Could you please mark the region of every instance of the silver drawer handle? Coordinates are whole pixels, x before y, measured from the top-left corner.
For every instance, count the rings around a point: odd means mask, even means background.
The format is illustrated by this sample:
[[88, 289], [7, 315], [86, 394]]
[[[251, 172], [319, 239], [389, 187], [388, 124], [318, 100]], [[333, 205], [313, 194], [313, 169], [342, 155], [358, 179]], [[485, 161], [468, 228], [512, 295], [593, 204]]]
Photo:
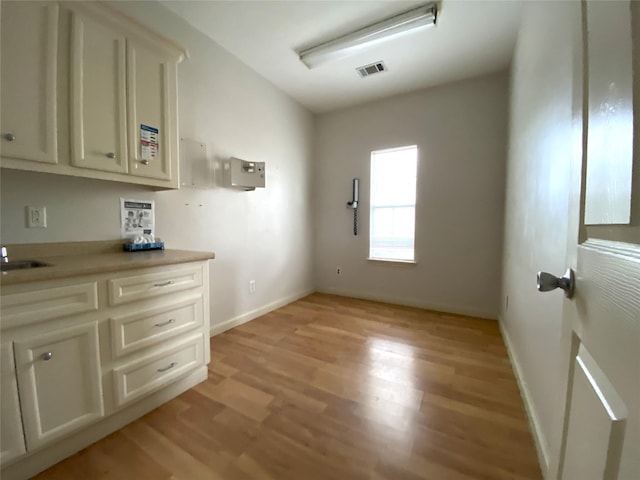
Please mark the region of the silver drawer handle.
[[4, 136], [5, 139], [10, 142], [15, 141], [16, 137], [13, 133], [6, 133]]
[[106, 153], [106, 155], [105, 155], [107, 158], [114, 159], [116, 158], [116, 154], [112, 152], [108, 152], [110, 153]]
[[52, 352], [46, 352], [42, 354], [41, 357], [44, 361], [49, 361], [53, 356]]
[[168, 319], [170, 320], [160, 323], [153, 324], [156, 326], [154, 327], [162, 327], [171, 324], [175, 323], [175, 319]]
[[156, 371], [161, 373], [169, 370], [177, 366], [177, 362], [171, 362], [168, 366], [163, 368], [157, 369], [158, 370]]
[[159, 283], [155, 283], [154, 286], [157, 287], [162, 287], [167, 286], [173, 284], [173, 281], [167, 281], [165, 282]]
[[149, 165], [150, 163], [150, 161], [146, 159], [144, 159], [139, 162], [142, 163], [144, 165]]

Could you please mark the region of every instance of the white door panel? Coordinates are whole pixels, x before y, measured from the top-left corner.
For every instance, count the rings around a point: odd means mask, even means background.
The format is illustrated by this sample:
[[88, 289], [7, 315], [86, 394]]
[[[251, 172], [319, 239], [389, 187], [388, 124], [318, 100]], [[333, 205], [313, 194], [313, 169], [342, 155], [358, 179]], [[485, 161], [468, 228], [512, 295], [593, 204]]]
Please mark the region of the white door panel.
[[71, 53], [71, 109], [72, 161], [73, 166], [111, 172], [127, 173], [128, 169], [126, 137], [126, 60], [125, 56], [126, 42], [125, 36], [111, 25], [82, 12], [72, 11]]
[[13, 351], [13, 345], [9, 342], [0, 345], [0, 406], [2, 410], [0, 417], [1, 423], [0, 434], [0, 463], [4, 463], [25, 453], [25, 441], [22, 424], [22, 419], [20, 407]]
[[633, 129], [632, 75], [630, 21], [630, 5], [628, 1], [609, 2], [589, 1], [587, 19], [589, 59], [587, 70], [588, 80], [588, 127], [587, 152], [589, 159], [586, 170], [585, 199], [585, 223], [589, 225], [596, 224], [626, 224], [630, 223], [631, 201]]
[[[176, 62], [169, 59], [166, 53], [159, 49], [149, 45], [145, 42], [128, 39], [127, 48], [128, 90], [129, 148], [131, 175], [167, 180], [171, 179], [171, 156], [175, 147], [175, 136], [170, 133], [175, 130], [174, 122], [175, 110], [172, 106], [176, 104], [175, 79], [177, 72]], [[158, 146], [152, 158], [143, 158], [141, 147], [141, 125], [158, 130]]]
[[102, 417], [104, 413], [99, 355], [97, 323], [94, 322], [48, 333], [43, 335], [15, 342], [15, 356], [27, 447], [32, 450], [64, 436]]
[[[574, 222], [569, 230], [567, 262], [576, 272], [575, 297], [564, 302], [563, 317], [565, 367], [563, 388], [566, 394], [561, 448], [552, 457], [548, 477], [569, 480], [623, 480], [640, 479], [640, 239], [636, 233], [640, 219], [628, 216], [629, 192], [612, 200], [621, 185], [615, 180], [618, 169], [638, 161], [639, 153], [619, 148], [609, 128], [617, 124], [622, 132], [634, 129], [631, 95], [616, 96], [618, 104], [609, 109], [607, 122], [597, 121], [593, 117], [601, 114], [601, 100], [608, 95], [601, 90], [629, 84], [630, 68], [605, 68], [605, 65], [632, 65], [631, 49], [616, 48], [617, 42], [606, 42], [607, 38], [631, 37], [632, 24], [636, 43], [640, 34], [640, 8], [634, 5], [632, 14], [629, 1], [607, 2], [607, 8], [583, 1], [580, 8], [576, 3], [574, 75], [574, 116], [576, 120], [573, 143], [577, 146], [573, 162], [575, 179], [570, 202], [569, 219]], [[612, 14], [624, 19], [633, 18], [633, 22], [597, 22], [599, 17]], [[632, 196], [640, 194], [640, 179], [637, 175], [633, 182], [629, 182]], [[621, 224], [605, 231], [588, 225], [612, 223]], [[597, 175], [588, 175], [590, 165], [606, 170]], [[606, 28], [595, 35], [589, 35], [589, 28]], [[587, 43], [579, 32], [587, 27]], [[623, 206], [621, 217], [616, 212], [616, 206]], [[640, 93], [637, 87], [633, 94], [637, 99]], [[591, 62], [591, 53], [600, 59]], [[616, 57], [601, 61], [603, 56]]]
[[59, 8], [55, 2], [29, 2], [5, 1], [0, 4], [2, 11], [1, 40], [1, 100], [0, 109], [2, 130], [0, 142], [1, 156], [37, 162], [54, 164], [58, 162], [57, 147], [57, 72], [58, 50], [58, 22]]
[[628, 411], [622, 399], [577, 336], [573, 339], [574, 349], [578, 350], [570, 375], [571, 379], [571, 414], [568, 420], [566, 439], [566, 450], [562, 479], [599, 480], [605, 478], [617, 478], [628, 417]]

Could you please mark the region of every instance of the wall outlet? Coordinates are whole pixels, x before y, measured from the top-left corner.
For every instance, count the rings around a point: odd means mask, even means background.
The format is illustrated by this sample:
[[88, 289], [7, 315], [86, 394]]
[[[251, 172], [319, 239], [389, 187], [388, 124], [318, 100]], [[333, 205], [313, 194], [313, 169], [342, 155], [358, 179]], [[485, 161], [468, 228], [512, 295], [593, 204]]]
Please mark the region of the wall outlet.
[[46, 206], [26, 206], [27, 226], [29, 228], [47, 228], [46, 215]]
[[251, 294], [255, 293], [256, 289], [256, 284], [255, 280], [250, 280], [249, 283], [249, 293]]
[[340, 276], [342, 274], [342, 270], [341, 267], [336, 267], [336, 275]]

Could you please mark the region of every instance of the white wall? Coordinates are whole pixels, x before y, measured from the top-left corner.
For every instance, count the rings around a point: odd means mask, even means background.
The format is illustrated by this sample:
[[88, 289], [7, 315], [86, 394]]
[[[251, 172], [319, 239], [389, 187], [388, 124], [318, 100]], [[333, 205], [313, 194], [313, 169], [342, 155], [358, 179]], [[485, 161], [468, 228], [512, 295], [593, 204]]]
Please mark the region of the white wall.
[[[253, 192], [243, 192], [222, 188], [218, 177], [215, 189], [153, 192], [142, 187], [59, 176], [2, 170], [1, 231], [2, 243], [23, 243], [119, 239], [119, 197], [155, 199], [157, 210], [157, 231], [169, 248], [216, 251], [211, 270], [212, 325], [216, 326], [250, 312], [313, 290], [312, 248], [311, 171], [314, 119], [311, 114], [208, 38], [155, 2], [117, 2], [119, 8], [186, 47], [192, 56], [179, 66], [179, 131], [182, 136], [203, 141], [208, 144], [210, 155], [218, 162], [231, 156], [267, 162], [267, 187]], [[49, 225], [45, 230], [25, 229], [24, 205], [46, 205]], [[257, 291], [252, 295], [247, 294], [249, 279], [256, 279]]]
[[[508, 101], [508, 77], [505, 72], [415, 92], [320, 116], [317, 121], [315, 177], [316, 237], [316, 279], [318, 290], [497, 319], [500, 288]], [[372, 150], [418, 144], [419, 155], [416, 225], [416, 266], [368, 261], [369, 198], [369, 163]], [[360, 178], [360, 235], [354, 236], [352, 230], [352, 211], [345, 207], [351, 196], [351, 182], [354, 177]], [[342, 276], [336, 276], [336, 267], [342, 267]]]
[[561, 357], [563, 296], [558, 292], [543, 294], [536, 291], [536, 273], [541, 270], [560, 275], [566, 270], [566, 248], [569, 229], [569, 195], [572, 179], [571, 161], [573, 156], [572, 143], [572, 17], [579, 14], [580, 3], [576, 2], [529, 2], [526, 6], [513, 62], [504, 246], [503, 295], [509, 297], [508, 309], [503, 305], [501, 324], [518, 375], [537, 439], [543, 472], [547, 468], [550, 454], [559, 447], [562, 418], [562, 366], [566, 364]]

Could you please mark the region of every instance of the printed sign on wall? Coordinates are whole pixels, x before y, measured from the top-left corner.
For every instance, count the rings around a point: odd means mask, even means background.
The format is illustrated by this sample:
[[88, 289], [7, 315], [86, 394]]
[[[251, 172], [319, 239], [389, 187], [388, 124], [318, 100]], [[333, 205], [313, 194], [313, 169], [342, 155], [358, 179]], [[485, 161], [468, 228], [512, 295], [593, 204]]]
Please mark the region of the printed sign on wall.
[[134, 238], [141, 235], [148, 235], [150, 236], [154, 234], [154, 227], [155, 217], [153, 200], [137, 200], [120, 198], [121, 222], [121, 232], [122, 238]]
[[157, 158], [159, 147], [159, 129], [142, 124], [141, 123], [140, 128], [141, 159], [144, 160], [151, 161]]

